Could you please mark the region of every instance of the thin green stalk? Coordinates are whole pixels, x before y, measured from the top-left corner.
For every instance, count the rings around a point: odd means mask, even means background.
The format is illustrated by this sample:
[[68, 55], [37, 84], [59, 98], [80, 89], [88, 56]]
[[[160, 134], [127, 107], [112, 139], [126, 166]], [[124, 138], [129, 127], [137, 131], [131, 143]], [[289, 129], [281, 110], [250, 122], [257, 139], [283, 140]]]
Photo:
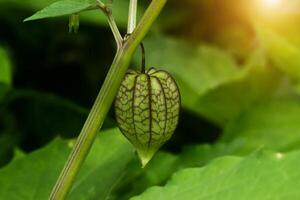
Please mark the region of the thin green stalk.
[[117, 44], [117, 49], [120, 49], [122, 45], [123, 39], [120, 33], [116, 23], [112, 14], [111, 4], [105, 5], [102, 1], [98, 0], [98, 4], [97, 7], [101, 9], [107, 17], [107, 19], [113, 34], [116, 42]]
[[111, 9], [108, 9], [107, 12], [108, 21], [112, 31], [117, 44], [117, 48], [120, 49], [122, 45], [123, 39], [121, 35], [114, 19], [112, 15], [112, 13]]
[[133, 54], [138, 46], [149, 30], [155, 20], [161, 11], [167, 0], [153, 0], [141, 20], [134, 32], [124, 41], [122, 46], [117, 52], [113, 62], [102, 87], [86, 121], [71, 153], [55, 185], [49, 198], [49, 200], [64, 200], [67, 196], [71, 188], [80, 168], [85, 160], [94, 141], [113, 102], [116, 94], [132, 58]]
[[136, 22], [137, 8], [137, 4], [138, 0], [130, 0], [129, 7], [128, 22], [127, 33], [130, 34], [133, 32], [136, 26]]

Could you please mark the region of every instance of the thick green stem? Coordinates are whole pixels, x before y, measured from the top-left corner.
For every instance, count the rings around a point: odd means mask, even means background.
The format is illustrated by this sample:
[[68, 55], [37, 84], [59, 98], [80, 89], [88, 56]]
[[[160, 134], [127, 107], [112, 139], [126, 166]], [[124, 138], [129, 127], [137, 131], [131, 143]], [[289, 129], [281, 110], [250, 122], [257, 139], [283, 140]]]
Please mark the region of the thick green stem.
[[153, 0], [149, 7], [142, 18], [141, 21], [135, 30], [124, 42], [121, 48], [118, 50], [109, 72], [95, 102], [85, 123], [73, 149], [55, 185], [49, 198], [51, 200], [64, 200], [69, 192], [79, 170], [86, 158], [93, 143], [114, 100], [116, 94], [132, 58], [133, 54], [138, 46], [149, 30], [151, 26], [161, 11], [167, 0]]

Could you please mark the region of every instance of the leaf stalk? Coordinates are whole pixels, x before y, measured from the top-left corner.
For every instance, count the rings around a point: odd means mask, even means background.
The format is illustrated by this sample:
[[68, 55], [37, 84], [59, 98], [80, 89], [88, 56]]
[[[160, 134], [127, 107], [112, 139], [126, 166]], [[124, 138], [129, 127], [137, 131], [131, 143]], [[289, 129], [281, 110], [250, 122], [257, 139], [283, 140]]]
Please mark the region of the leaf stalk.
[[98, 1], [98, 6], [103, 12], [107, 17], [108, 22], [113, 34], [117, 45], [117, 46], [118, 51], [121, 47], [123, 42], [123, 39], [118, 28], [114, 18], [112, 12], [111, 4], [107, 5], [106, 5], [102, 2], [99, 0]]

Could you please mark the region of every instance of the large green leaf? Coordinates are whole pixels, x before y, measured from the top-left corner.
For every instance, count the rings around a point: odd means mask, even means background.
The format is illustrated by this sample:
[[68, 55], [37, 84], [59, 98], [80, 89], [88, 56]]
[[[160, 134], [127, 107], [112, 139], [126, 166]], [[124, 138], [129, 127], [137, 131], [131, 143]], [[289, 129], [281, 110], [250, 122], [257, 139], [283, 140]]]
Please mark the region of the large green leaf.
[[288, 154], [262, 152], [258, 152], [243, 159], [238, 157], [226, 157], [218, 159], [203, 168], [195, 168], [183, 170], [175, 174], [169, 182], [164, 187], [154, 187], [149, 189], [141, 195], [131, 200], [148, 200], [152, 199], [161, 200], [187, 200], [204, 200], [213, 199], [232, 200], [239, 199], [250, 200], [254, 199], [256, 200], [275, 199], [279, 200], [294, 199], [298, 199], [300, 195], [299, 186], [300, 188], [300, 172], [298, 168], [300, 162], [299, 160], [300, 152], [296, 151]]
[[204, 45], [193, 44], [173, 38], [157, 36], [149, 39], [145, 42], [147, 52], [146, 56], [149, 67], [153, 67], [165, 69], [171, 72], [175, 76], [181, 90], [183, 107], [201, 115], [220, 125], [224, 125], [229, 120], [233, 118], [246, 108], [252, 104], [267, 99], [272, 96], [277, 87], [281, 75], [275, 70], [268, 66], [262, 51], [258, 50], [250, 56], [245, 65], [238, 66], [230, 55], [224, 51], [215, 47]]
[[284, 100], [279, 100], [259, 105], [251, 108], [247, 111], [243, 113], [238, 117], [226, 126], [222, 139], [227, 142], [235, 140], [237, 138], [244, 138], [247, 142], [247, 148], [251, 148], [250, 149], [262, 147], [270, 149], [274, 149], [282, 151], [284, 150], [288, 150], [300, 147], [300, 101]]
[[[74, 142], [72, 141], [67, 142], [60, 139], [57, 139], [44, 148], [31, 154], [14, 159], [8, 166], [0, 170], [0, 199], [13, 200], [47, 199], [54, 184]], [[79, 199], [108, 199], [110, 192], [123, 175], [123, 171], [127, 164], [134, 156], [132, 147], [117, 129], [112, 129], [100, 133], [100, 135], [96, 140], [90, 153], [83, 167], [78, 176], [68, 199], [76, 200]]]
[[199, 98], [194, 107], [195, 111], [202, 113], [205, 117], [214, 121], [221, 125], [225, 125], [231, 120], [238, 116], [241, 112], [258, 103], [265, 102], [269, 102], [274, 96], [276, 94], [282, 79], [282, 74], [275, 69], [267, 65], [264, 55], [259, 49], [251, 55], [245, 65], [241, 67], [245, 70], [243, 74], [239, 79], [233, 80], [222, 85], [213, 90], [207, 92], [203, 97]]
[[240, 139], [229, 143], [218, 143], [211, 145], [207, 144], [201, 145], [196, 145], [186, 146], [180, 154], [176, 155], [161, 151], [157, 153], [151, 162], [143, 170], [139, 166], [139, 160], [134, 160], [126, 169], [126, 174], [124, 177], [116, 187], [117, 188], [113, 191], [114, 197], [113, 199], [120, 200], [126, 200], [141, 193], [151, 186], [157, 186], [165, 184], [168, 179], [170, 178], [173, 173], [181, 169], [193, 167], [201, 167], [205, 165], [215, 158], [220, 157], [227, 155], [246, 155], [253, 151], [248, 148], [247, 152], [243, 150], [248, 143], [244, 140]]
[[68, 15], [81, 12], [82, 11], [88, 10], [89, 8], [95, 4], [95, 2], [93, 3], [89, 0], [60, 0], [62, 1], [58, 1], [39, 11], [30, 17], [25, 19], [24, 21], [28, 21], [46, 18], [52, 17], [56, 17], [66, 15]]

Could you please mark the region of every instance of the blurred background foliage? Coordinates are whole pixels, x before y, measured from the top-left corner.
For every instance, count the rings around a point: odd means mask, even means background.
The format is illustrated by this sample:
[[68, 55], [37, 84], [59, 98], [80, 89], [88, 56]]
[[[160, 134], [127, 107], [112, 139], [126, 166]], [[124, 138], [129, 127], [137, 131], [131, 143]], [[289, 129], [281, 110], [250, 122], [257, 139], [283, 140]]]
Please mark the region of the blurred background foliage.
[[[147, 66], [166, 69], [176, 77], [182, 94], [182, 113], [178, 129], [172, 139], [156, 157], [145, 173], [138, 169], [134, 158], [126, 180], [123, 185], [117, 187], [116, 199], [120, 199], [118, 192], [123, 194], [123, 199], [139, 193], [149, 186], [163, 183], [174, 171], [187, 166], [201, 166], [214, 157], [230, 154], [243, 155], [261, 147], [283, 151], [300, 148], [300, 41], [299, 36], [300, 0], [283, 1], [281, 6], [276, 1], [216, 0], [169, 0], [166, 7], [150, 33], [145, 40]], [[14, 152], [30, 152], [44, 146], [58, 136], [65, 138], [73, 138], [77, 136], [106, 75], [114, 55], [115, 45], [104, 15], [97, 11], [80, 14], [80, 28], [78, 34], [68, 34], [68, 17], [23, 23], [22, 20], [56, 0], [0, 0], [0, 166], [4, 166], [13, 158]], [[114, 0], [113, 11], [122, 34], [126, 29], [128, 1]], [[113, 109], [105, 121], [104, 129], [115, 127]], [[139, 69], [141, 53], [137, 52], [132, 62], [132, 68]], [[150, 1], [140, 1], [140, 15]], [[157, 169], [163, 163], [164, 168]]]

